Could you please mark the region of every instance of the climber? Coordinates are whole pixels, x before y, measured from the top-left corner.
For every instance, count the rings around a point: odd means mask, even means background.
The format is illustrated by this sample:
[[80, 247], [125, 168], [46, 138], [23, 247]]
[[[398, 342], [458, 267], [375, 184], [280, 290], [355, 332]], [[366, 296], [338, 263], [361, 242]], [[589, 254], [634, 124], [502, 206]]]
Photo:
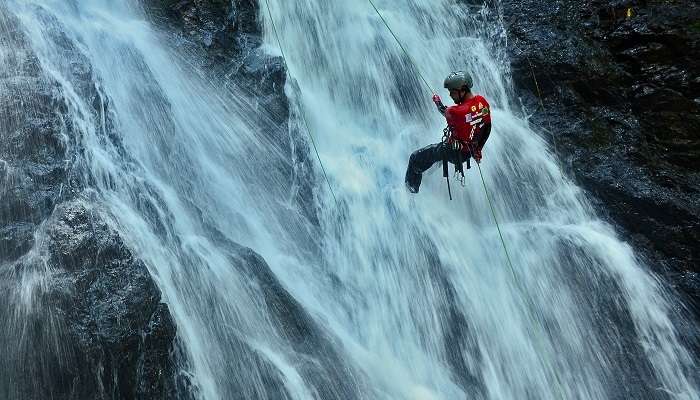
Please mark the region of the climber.
[[410, 157], [405, 178], [406, 186], [411, 193], [418, 193], [423, 173], [436, 163], [442, 161], [448, 161], [453, 164], [458, 171], [462, 172], [462, 163], [466, 161], [469, 169], [469, 158], [474, 158], [476, 162], [480, 163], [482, 156], [482, 149], [490, 134], [491, 128], [491, 118], [489, 104], [481, 95], [474, 95], [471, 91], [473, 83], [471, 76], [467, 72], [458, 71], [450, 74], [444, 81], [444, 87], [449, 90], [449, 94], [456, 105], [448, 107], [443, 104], [439, 95], [434, 94], [432, 99], [438, 109], [445, 117], [447, 121], [447, 127], [442, 142], [429, 145], [414, 152]]

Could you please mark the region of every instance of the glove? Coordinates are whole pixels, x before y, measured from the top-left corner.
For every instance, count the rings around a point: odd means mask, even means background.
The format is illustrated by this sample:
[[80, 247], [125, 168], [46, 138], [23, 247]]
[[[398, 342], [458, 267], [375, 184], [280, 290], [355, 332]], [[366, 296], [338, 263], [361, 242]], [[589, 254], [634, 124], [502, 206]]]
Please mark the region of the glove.
[[472, 157], [474, 158], [477, 163], [480, 163], [482, 158], [482, 150], [478, 148], [474, 148], [473, 151]]
[[443, 104], [439, 95], [433, 93], [432, 100], [436, 106], [439, 112], [444, 115], [447, 107]]

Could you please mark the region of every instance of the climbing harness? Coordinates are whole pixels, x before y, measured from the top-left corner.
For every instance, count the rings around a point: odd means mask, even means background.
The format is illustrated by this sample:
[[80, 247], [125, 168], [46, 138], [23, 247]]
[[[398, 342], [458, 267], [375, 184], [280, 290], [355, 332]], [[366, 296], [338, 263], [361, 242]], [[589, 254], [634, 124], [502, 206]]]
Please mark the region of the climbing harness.
[[[512, 277], [523, 299], [532, 306], [534, 304], [529, 296], [528, 297], [522, 284], [517, 277], [514, 267], [503, 236], [490, 193], [486, 184], [479, 160], [477, 166], [488, 204], [493, 217]], [[422, 75], [418, 66], [405, 49], [401, 42], [381, 14], [372, 0], [368, 0], [378, 15], [392, 35], [402, 50], [406, 54], [428, 89], [435, 95], [435, 92]], [[527, 315], [530, 323], [530, 329], [537, 329], [540, 335], [535, 335], [534, 343], [538, 347], [537, 351], [538, 355], [544, 352], [542, 339], [546, 334], [544, 327], [536, 321], [532, 314], [528, 311]], [[552, 369], [552, 374], [557, 384], [560, 399], [566, 399], [564, 387], [556, 370]], [[474, 149], [469, 142], [471, 155], [474, 155]], [[443, 164], [443, 174], [446, 174], [446, 164]], [[442, 132], [446, 135], [449, 130], [449, 127]], [[448, 182], [448, 192], [449, 190], [449, 180]]]
[[[443, 175], [446, 179], [448, 189], [449, 199], [452, 200], [448, 170], [448, 153], [451, 141], [452, 141], [452, 131], [449, 125], [443, 129], [442, 143], [444, 148], [443, 161]], [[463, 155], [461, 149], [454, 149], [457, 153], [457, 159], [454, 165], [454, 173], [453, 177], [457, 179], [461, 186], [465, 187], [465, 178], [463, 164], [466, 160], [467, 169], [471, 168], [469, 156], [464, 160], [462, 159]]]
[[[333, 189], [321, 159], [313, 136], [311, 132], [310, 128], [303, 105], [303, 102], [299, 101], [299, 110], [305, 125], [307, 134], [309, 137], [323, 174], [336, 205], [339, 206], [339, 203]], [[266, 6], [275, 37], [279, 47], [282, 57], [287, 74], [291, 77], [290, 71], [281, 41], [270, 9], [269, 0], [265, 0]]]

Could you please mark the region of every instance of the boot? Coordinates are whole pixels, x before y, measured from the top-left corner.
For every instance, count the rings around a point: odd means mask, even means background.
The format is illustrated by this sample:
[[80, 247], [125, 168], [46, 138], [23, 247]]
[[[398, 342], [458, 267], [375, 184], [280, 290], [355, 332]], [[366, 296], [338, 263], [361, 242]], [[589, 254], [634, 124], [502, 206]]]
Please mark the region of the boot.
[[410, 193], [418, 193], [419, 189], [422, 179], [422, 174], [413, 172], [409, 168], [406, 173], [405, 182], [407, 188]]

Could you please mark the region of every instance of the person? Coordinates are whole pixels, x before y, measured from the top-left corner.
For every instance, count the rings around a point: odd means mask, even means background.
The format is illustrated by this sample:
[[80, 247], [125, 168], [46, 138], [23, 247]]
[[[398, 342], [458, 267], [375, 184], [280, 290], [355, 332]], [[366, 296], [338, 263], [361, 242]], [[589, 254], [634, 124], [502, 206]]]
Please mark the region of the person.
[[444, 87], [449, 90], [449, 94], [456, 105], [447, 107], [443, 104], [439, 95], [433, 94], [433, 101], [439, 110], [445, 117], [448, 125], [442, 142], [429, 145], [412, 153], [410, 157], [406, 173], [405, 182], [408, 189], [411, 193], [418, 193], [422, 178], [422, 174], [436, 163], [446, 161], [456, 165], [457, 171], [462, 171], [462, 163], [473, 157], [478, 164], [481, 160], [483, 147], [489, 137], [491, 129], [491, 117], [489, 104], [482, 95], [474, 95], [471, 91], [474, 82], [468, 73], [460, 71], [450, 73], [444, 82]]

